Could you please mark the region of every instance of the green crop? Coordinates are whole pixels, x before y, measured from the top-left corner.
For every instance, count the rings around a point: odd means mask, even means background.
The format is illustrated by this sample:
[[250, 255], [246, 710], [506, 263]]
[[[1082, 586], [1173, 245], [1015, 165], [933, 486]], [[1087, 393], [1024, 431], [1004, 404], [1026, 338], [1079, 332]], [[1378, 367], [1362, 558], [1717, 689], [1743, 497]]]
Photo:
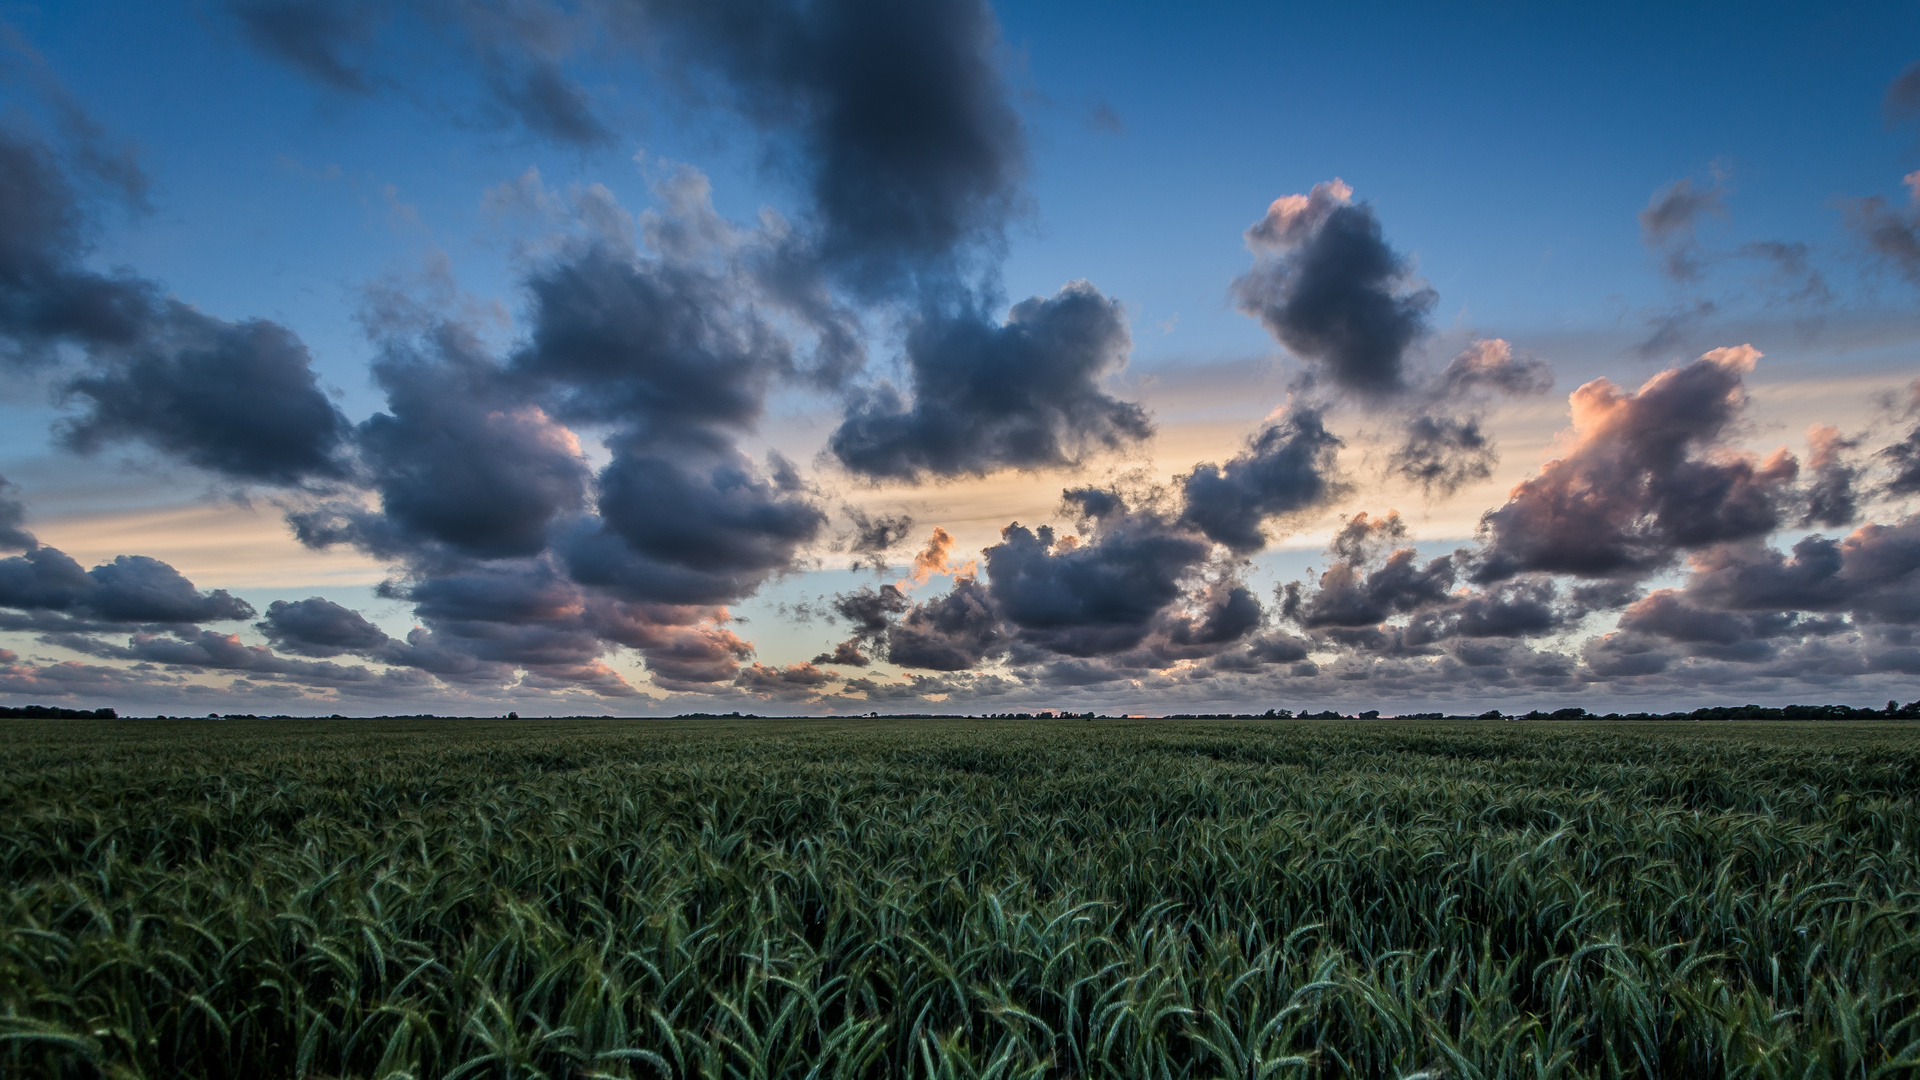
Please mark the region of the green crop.
[[1325, 722], [185, 722], [3, 721], [0, 733], [0, 1077], [327, 1077], [1911, 1077], [1920, 1069], [1920, 724], [1883, 723], [1559, 725]]

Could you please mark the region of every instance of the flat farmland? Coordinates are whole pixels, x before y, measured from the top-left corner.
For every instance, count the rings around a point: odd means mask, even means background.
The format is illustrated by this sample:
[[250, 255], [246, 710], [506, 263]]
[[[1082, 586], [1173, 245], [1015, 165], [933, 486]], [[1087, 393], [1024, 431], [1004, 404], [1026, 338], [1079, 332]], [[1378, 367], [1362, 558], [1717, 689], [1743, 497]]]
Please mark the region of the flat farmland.
[[1920, 723], [1519, 724], [1374, 721], [121, 721], [0, 721], [0, 1075], [12, 1077], [1318, 1077], [1913, 1076], [1920, 1056]]

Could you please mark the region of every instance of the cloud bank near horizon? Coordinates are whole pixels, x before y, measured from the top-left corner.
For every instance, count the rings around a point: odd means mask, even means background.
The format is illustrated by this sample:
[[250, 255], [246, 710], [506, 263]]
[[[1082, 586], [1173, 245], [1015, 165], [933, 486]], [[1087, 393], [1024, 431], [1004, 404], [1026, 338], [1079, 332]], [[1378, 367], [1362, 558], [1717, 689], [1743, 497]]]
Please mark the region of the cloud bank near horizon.
[[[327, 596], [252, 605], [136, 553], [88, 568], [33, 536], [30, 509], [1, 491], [0, 628], [86, 659], [28, 658], [0, 649], [0, 692], [188, 705], [227, 693], [286, 703], [543, 702], [611, 709], [1001, 709], [1015, 704], [1485, 700], [1514, 694], [1820, 696], [1875, 694], [1920, 674], [1920, 382], [1887, 409], [1893, 435], [1828, 425], [1763, 455], [1744, 449], [1757, 348], [1733, 342], [1626, 386], [1598, 378], [1574, 388], [1556, 454], [1483, 513], [1478, 537], [1450, 553], [1422, 553], [1405, 518], [1382, 507], [1344, 514], [1390, 480], [1440, 499], [1491, 476], [1500, 454], [1489, 411], [1552, 390], [1552, 366], [1486, 334], [1446, 358], [1434, 319], [1440, 297], [1370, 204], [1338, 177], [1274, 200], [1243, 235], [1251, 263], [1223, 292], [1299, 365], [1290, 393], [1232, 455], [1154, 480], [1136, 465], [1153, 445], [1155, 417], [1116, 388], [1134, 350], [1129, 308], [1085, 277], [1010, 303], [999, 277], [1011, 230], [1031, 213], [1029, 142], [994, 12], [978, 0], [898, 6], [862, 0], [548, 5], [416, 4], [392, 11], [332, 0], [244, 0], [227, 12], [252, 46], [338, 95], [405, 96], [407, 70], [387, 46], [392, 21], [416, 23], [528, 134], [562, 145], [604, 147], [619, 129], [568, 68], [592, 40], [684, 95], [684, 105], [739, 117], [802, 199], [800, 212], [737, 222], [716, 211], [710, 179], [689, 165], [659, 170], [652, 207], [635, 213], [598, 185], [552, 190], [533, 170], [487, 195], [546, 230], [522, 262], [519, 333], [503, 345], [452, 279], [368, 288], [361, 315], [383, 408], [355, 421], [325, 393], [308, 345], [280, 321], [210, 316], [148, 277], [92, 265], [105, 206], [147, 197], [134, 166], [99, 155], [83, 129], [16, 116], [0, 129], [0, 178], [14, 195], [0, 221], [0, 363], [45, 382], [64, 411], [50, 439], [75, 455], [118, 447], [272, 501], [303, 546], [356, 549], [392, 568], [378, 595], [408, 608], [416, 625], [401, 638]], [[977, 555], [957, 552], [946, 527], [848, 506], [846, 493], [1015, 474], [1061, 477], [1056, 523], [1009, 523]], [[847, 636], [813, 657], [764, 657], [732, 609], [835, 548], [885, 575], [922, 537], [905, 578], [841, 592], [826, 607]], [[1638, 226], [1669, 279], [1696, 283], [1712, 259], [1700, 227], [1726, 210], [1719, 177], [1656, 191]], [[777, 395], [818, 394], [838, 415], [812, 462], [750, 452]], [[1866, 257], [1912, 278], [1916, 210], [1868, 197], [1846, 211]], [[1256, 560], [1317, 515], [1344, 516], [1318, 571], [1269, 589], [1254, 585]], [[1359, 456], [1329, 418], [1357, 413], [1393, 433], [1383, 456]], [[1776, 263], [1819, 302], [1802, 250], [1739, 254]]]

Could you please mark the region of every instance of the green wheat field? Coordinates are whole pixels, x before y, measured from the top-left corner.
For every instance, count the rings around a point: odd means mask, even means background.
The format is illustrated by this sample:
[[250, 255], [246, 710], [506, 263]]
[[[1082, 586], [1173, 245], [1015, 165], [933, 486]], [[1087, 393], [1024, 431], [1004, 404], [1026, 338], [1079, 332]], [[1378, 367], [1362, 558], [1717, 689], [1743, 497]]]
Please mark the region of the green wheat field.
[[7, 721], [0, 726], [0, 1076], [13, 1077], [1915, 1077], [1920, 1059], [1920, 723], [1626, 723], [838, 720], [834, 721]]

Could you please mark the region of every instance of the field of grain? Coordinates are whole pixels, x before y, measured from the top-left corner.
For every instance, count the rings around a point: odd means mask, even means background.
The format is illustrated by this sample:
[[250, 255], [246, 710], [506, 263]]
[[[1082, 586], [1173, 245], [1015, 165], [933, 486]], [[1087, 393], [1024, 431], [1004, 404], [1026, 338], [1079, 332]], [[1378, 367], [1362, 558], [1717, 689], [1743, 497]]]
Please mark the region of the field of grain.
[[0, 1074], [11, 1077], [1258, 1077], [1913, 1076], [1920, 1068], [1920, 723], [1564, 725], [1322, 722], [299, 722], [8, 721], [0, 726]]

